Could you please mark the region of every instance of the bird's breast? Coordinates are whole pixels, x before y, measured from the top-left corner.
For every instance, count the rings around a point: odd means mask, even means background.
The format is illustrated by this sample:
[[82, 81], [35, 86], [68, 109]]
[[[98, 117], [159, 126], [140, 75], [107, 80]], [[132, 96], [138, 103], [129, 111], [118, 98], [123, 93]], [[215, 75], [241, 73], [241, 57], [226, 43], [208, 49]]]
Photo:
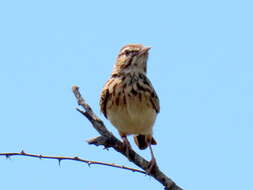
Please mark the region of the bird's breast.
[[150, 104], [149, 97], [144, 93], [139, 93], [138, 91], [128, 90], [130, 91], [124, 90], [124, 92], [119, 93], [118, 96], [112, 97], [111, 101], [112, 103], [108, 105], [107, 112], [108, 118], [115, 127], [121, 132], [127, 134], [152, 134], [152, 128], [156, 118], [156, 112], [153, 108], [151, 102]]

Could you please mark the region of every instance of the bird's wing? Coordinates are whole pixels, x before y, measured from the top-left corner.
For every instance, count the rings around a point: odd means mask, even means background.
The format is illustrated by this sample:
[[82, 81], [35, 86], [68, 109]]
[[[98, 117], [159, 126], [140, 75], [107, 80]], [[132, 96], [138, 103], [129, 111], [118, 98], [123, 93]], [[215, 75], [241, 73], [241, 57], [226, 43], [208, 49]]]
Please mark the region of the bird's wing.
[[153, 87], [152, 83], [150, 81], [147, 77], [146, 75], [142, 74], [140, 74], [139, 77], [140, 79], [138, 83], [137, 82], [137, 86], [138, 90], [143, 91], [150, 94], [149, 95], [150, 99], [149, 99], [153, 107], [156, 111], [158, 114], [160, 111], [160, 106], [159, 99], [155, 90]]
[[104, 115], [107, 119], [107, 112], [106, 108], [109, 96], [109, 89], [107, 87], [109, 80], [105, 85], [102, 91], [100, 98], [100, 110]]

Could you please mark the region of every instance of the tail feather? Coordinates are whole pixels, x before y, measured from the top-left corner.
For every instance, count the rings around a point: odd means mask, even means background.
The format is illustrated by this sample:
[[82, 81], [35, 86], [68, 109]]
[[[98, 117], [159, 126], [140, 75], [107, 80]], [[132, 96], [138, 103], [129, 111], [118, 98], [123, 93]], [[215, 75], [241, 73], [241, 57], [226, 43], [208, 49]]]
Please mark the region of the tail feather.
[[139, 136], [134, 136], [134, 140], [137, 146], [142, 150], [147, 148], [148, 146], [148, 145], [149, 140], [151, 144], [156, 145], [157, 143], [153, 137], [152, 136], [150, 140], [148, 137], [149, 136], [141, 135], [137, 135]]

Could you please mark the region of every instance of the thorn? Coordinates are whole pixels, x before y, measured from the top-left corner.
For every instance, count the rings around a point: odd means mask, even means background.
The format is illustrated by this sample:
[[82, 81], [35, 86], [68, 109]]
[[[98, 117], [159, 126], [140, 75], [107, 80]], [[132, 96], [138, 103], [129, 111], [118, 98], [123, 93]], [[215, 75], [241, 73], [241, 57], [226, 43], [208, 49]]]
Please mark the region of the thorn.
[[23, 149], [21, 152], [22, 155], [25, 155], [26, 154]]
[[144, 175], [146, 176], [150, 176], [150, 173], [149, 175], [146, 171]]
[[108, 147], [104, 145], [103, 151], [104, 150], [105, 150], [109, 151], [109, 148]]
[[6, 157], [6, 159], [10, 159], [12, 157], [9, 155], [5, 155]]
[[39, 155], [39, 159], [42, 159], [42, 155]]
[[[77, 111], [84, 115], [85, 115], [86, 111], [84, 111], [78, 108], [76, 108]], [[80, 105], [80, 104], [79, 103], [79, 105]]]
[[92, 162], [88, 161], [90, 162], [87, 162], [89, 168], [91, 166]]
[[61, 168], [61, 163], [62, 159], [58, 159], [59, 168], [60, 166]]
[[80, 158], [76, 156], [76, 157], [73, 158], [76, 160], [80, 160]]

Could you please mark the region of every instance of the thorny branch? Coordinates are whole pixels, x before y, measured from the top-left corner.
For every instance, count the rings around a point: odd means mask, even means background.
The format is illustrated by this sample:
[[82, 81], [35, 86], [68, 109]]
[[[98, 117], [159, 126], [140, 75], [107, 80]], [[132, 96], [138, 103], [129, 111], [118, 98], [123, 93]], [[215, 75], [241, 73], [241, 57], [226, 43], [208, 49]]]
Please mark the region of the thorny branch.
[[[149, 162], [139, 155], [134, 150], [130, 149], [128, 155], [124, 151], [123, 145], [120, 140], [117, 139], [113, 134], [108, 131], [103, 123], [94, 113], [89, 105], [85, 101], [82, 97], [79, 91], [79, 87], [73, 85], [72, 90], [77, 100], [78, 105], [80, 105], [84, 110], [77, 108], [76, 109], [88, 119], [101, 136], [88, 140], [88, 144], [93, 144], [97, 146], [101, 145], [107, 148], [112, 148], [126, 157], [132, 162], [144, 170], [144, 171], [115, 164], [106, 163], [102, 162], [86, 160], [78, 157], [51, 156], [41, 155], [26, 153], [22, 150], [20, 153], [16, 152], [10, 153], [0, 153], [0, 156], [4, 156], [7, 158], [14, 156], [20, 156], [33, 157], [41, 159], [53, 159], [58, 160], [59, 164], [60, 164], [62, 160], [69, 160], [82, 162], [88, 164], [89, 166], [93, 164], [96, 165], [101, 165], [124, 169], [131, 171], [140, 173], [147, 174], [146, 172], [149, 166]], [[152, 171], [150, 175], [158, 181], [164, 186], [165, 190], [183, 190], [181, 187], [177, 186], [177, 184], [169, 178], [156, 166]]]
[[[102, 145], [107, 148], [111, 147], [112, 148], [118, 152], [119, 152], [129, 159], [132, 162], [144, 170], [147, 171], [149, 164], [149, 162], [142, 157], [134, 151], [135, 150], [130, 149], [128, 155], [126, 154], [124, 150], [123, 145], [120, 140], [117, 139], [113, 134], [108, 131], [103, 123], [95, 114], [92, 110], [91, 108], [85, 101], [82, 97], [79, 91], [79, 87], [73, 85], [72, 90], [77, 100], [78, 105], [80, 105], [84, 110], [77, 108], [77, 112], [78, 111], [82, 114], [90, 121], [92, 125], [98, 132], [101, 136], [95, 138], [88, 141], [89, 144], [93, 144], [98, 146]], [[183, 190], [181, 187], [177, 186], [177, 184], [168, 177], [157, 167], [155, 167], [152, 171], [150, 175], [162, 184], [166, 190]]]
[[87, 160], [78, 157], [74, 157], [56, 156], [51, 156], [41, 155], [26, 153], [22, 150], [22, 151], [18, 153], [19, 152], [7, 153], [0, 153], [0, 156], [6, 156], [4, 157], [9, 158], [13, 156], [20, 156], [33, 157], [41, 159], [51, 159], [58, 160], [60, 166], [61, 161], [64, 160], [69, 160], [82, 162], [88, 164], [89, 166], [92, 165], [100, 165], [109, 166], [117, 168], [125, 169], [130, 171], [137, 172], [145, 174], [145, 172], [141, 170], [136, 169], [127, 167], [120, 165], [107, 163], [103, 162]]

